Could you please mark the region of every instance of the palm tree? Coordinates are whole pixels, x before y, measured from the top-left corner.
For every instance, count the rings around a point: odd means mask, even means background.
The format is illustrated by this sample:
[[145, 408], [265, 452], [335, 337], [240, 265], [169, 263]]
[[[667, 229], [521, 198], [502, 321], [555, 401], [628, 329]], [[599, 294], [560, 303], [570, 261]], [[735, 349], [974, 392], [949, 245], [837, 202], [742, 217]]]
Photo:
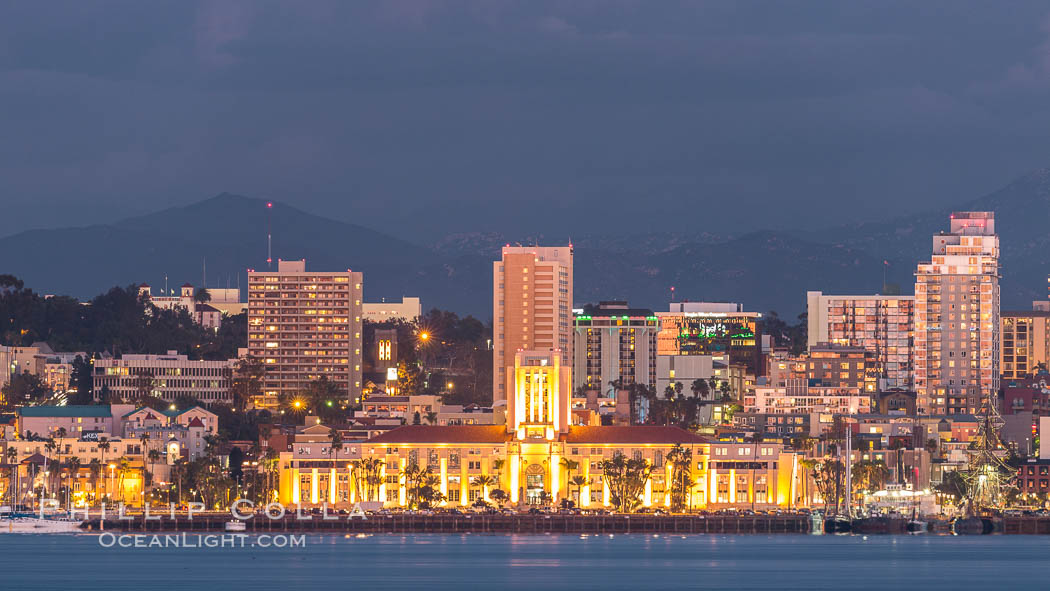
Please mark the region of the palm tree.
[[361, 461], [361, 468], [364, 474], [365, 489], [367, 500], [371, 501], [382, 500], [378, 498], [379, 490], [383, 480], [382, 473], [385, 462], [376, 458], [367, 458]]
[[199, 304], [203, 304], [207, 303], [211, 301], [211, 294], [207, 289], [202, 287], [197, 289], [194, 295], [194, 301]]
[[576, 493], [577, 505], [582, 504], [580, 496], [581, 495], [582, 487], [588, 483], [588, 479], [584, 476], [580, 475], [575, 475], [570, 479], [569, 483], [574, 486], [576, 486]]
[[701, 377], [692, 382], [690, 388], [696, 398], [707, 399], [710, 390], [707, 381]]
[[[101, 463], [104, 471], [106, 464], [105, 456], [108, 451], [112, 445], [106, 437], [101, 437], [98, 446], [100, 451], [101, 459]], [[109, 495], [108, 483], [106, 487], [106, 494]]]
[[118, 464], [117, 468], [118, 472], [118, 481], [117, 486], [121, 501], [123, 501], [123, 485], [126, 474], [130, 471], [130, 459], [125, 456], [121, 456], [118, 460]]
[[489, 475], [479, 475], [472, 478], [472, 483], [473, 485], [482, 487], [483, 498], [487, 501], [488, 500], [489, 486], [497, 484], [496, 479]]
[[502, 486], [502, 478], [501, 480], [502, 471], [505, 466], [505, 459], [497, 459], [493, 461], [492, 466], [498, 486]]
[[11, 492], [11, 505], [13, 508], [16, 504], [16, 484], [18, 463], [16, 462], [18, 453], [16, 448], [12, 446], [8, 446], [5, 452], [8, 464], [10, 465], [9, 488]]
[[47, 478], [46, 481], [46, 490], [50, 493], [52, 488], [51, 483], [52, 477], [51, 472], [48, 468], [48, 464], [51, 457], [57, 448], [57, 445], [53, 438], [49, 438], [45, 443], [44, 447], [45, 451], [45, 460], [44, 467]]
[[[579, 466], [579, 462], [566, 457], [562, 457], [558, 464], [565, 470], [566, 476], [563, 482], [567, 482], [570, 480], [573, 471], [578, 470]], [[552, 491], [556, 494], [558, 491]]]
[[95, 479], [94, 488], [94, 495], [97, 500], [101, 500], [100, 489], [100, 476], [102, 472], [102, 464], [98, 458], [92, 458], [89, 463], [89, 467]]
[[69, 500], [72, 495], [74, 484], [71, 484], [69, 479], [76, 479], [78, 474], [79, 469], [81, 466], [81, 459], [77, 456], [70, 456], [67, 462], [68, 474], [66, 492], [67, 507], [69, 504]]
[[438, 413], [434, 411], [428, 411], [424, 415], [428, 423], [432, 425], [437, 425]]
[[[157, 449], [150, 449], [147, 455], [149, 462], [150, 469], [148, 474], [150, 487], [152, 488], [154, 484], [155, 472], [155, 465], [164, 455]], [[145, 505], [145, 479], [144, 477], [143, 496], [143, 501]]]

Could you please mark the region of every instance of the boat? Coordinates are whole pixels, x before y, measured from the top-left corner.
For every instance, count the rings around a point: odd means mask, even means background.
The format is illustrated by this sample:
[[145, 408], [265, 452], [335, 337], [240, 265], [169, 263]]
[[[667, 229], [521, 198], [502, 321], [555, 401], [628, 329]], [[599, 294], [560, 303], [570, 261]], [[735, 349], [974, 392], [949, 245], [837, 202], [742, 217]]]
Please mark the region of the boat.
[[829, 516], [824, 520], [824, 533], [849, 533], [852, 529], [852, 521], [849, 517], [842, 515], [835, 515]]
[[9, 513], [0, 516], [0, 533], [36, 533], [45, 534], [68, 533], [80, 533], [83, 520], [57, 515], [46, 515], [42, 516], [30, 513]]
[[928, 529], [928, 523], [925, 521], [914, 517], [906, 523], [906, 531], [910, 533], [925, 533]]
[[225, 531], [232, 532], [241, 532], [246, 531], [246, 526], [244, 521], [239, 520], [235, 519], [231, 519], [225, 523], [224, 527]]

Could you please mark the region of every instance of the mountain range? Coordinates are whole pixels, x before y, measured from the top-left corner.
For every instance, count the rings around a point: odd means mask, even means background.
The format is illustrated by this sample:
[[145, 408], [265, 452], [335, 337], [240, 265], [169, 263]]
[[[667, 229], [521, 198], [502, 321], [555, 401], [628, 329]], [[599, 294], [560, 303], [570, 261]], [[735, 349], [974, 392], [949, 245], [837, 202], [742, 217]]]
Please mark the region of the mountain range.
[[[226, 193], [196, 203], [104, 224], [69, 228], [31, 230], [0, 238], [0, 273], [13, 273], [38, 292], [88, 298], [115, 285], [148, 282], [156, 288], [167, 278], [170, 289], [187, 281], [199, 286], [204, 277], [209, 288], [245, 285], [247, 268], [266, 269], [267, 233], [271, 234], [273, 258], [307, 259], [308, 270], [351, 269], [364, 271], [366, 300], [420, 296], [425, 307], [439, 307], [488, 320], [491, 316], [491, 265], [504, 244], [565, 244], [569, 236], [508, 236], [495, 231], [450, 235], [428, 246], [397, 237], [397, 213], [387, 219], [333, 220], [275, 201], [271, 210], [263, 200]], [[814, 232], [778, 229], [742, 233], [710, 230], [728, 224], [703, 220], [702, 211], [694, 216], [706, 229], [647, 234], [591, 232], [575, 236], [575, 296], [578, 304], [606, 299], [628, 299], [633, 305], [665, 310], [674, 285], [677, 299], [742, 302], [748, 310], [776, 310], [787, 319], [803, 311], [807, 289], [834, 293], [877, 293], [885, 278], [909, 294], [915, 262], [929, 258], [932, 235], [947, 228], [950, 211], [994, 211], [1001, 240], [1003, 308], [1029, 308], [1031, 300], [1045, 298], [1050, 262], [1050, 169], [1034, 171], [991, 194], [960, 203], [957, 207], [832, 227]]]

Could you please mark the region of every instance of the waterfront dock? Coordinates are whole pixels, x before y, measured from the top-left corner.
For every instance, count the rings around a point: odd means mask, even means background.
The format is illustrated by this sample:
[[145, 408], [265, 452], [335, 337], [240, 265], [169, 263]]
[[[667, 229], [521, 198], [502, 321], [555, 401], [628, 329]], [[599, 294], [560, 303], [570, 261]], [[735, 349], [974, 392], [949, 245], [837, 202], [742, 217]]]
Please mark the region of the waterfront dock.
[[[768, 516], [674, 515], [665, 516], [647, 515], [460, 515], [393, 514], [389, 515], [370, 515], [364, 518], [340, 516], [336, 519], [323, 519], [319, 516], [311, 516], [301, 519], [291, 515], [274, 520], [258, 515], [245, 521], [245, 533], [303, 532], [308, 533], [438, 533], [442, 534], [473, 533], [542, 534], [547, 533], [600, 534], [806, 534], [811, 532], [811, 519], [805, 515]], [[192, 520], [185, 516], [168, 517], [148, 521], [139, 516], [123, 520], [107, 519], [102, 529], [97, 517], [86, 524], [89, 530], [137, 533], [150, 532], [223, 532], [230, 514], [218, 515], [196, 515]]]

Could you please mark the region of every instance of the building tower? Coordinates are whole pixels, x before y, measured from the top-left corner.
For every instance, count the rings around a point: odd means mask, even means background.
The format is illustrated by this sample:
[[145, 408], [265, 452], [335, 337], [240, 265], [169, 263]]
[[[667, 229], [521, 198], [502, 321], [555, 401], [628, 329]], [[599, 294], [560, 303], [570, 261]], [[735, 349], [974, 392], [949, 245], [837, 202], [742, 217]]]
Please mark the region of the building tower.
[[[501, 260], [494, 262], [493, 403], [505, 402], [508, 406], [508, 430], [515, 431], [515, 413], [523, 410], [515, 408], [515, 379], [522, 365], [532, 365], [540, 357], [557, 357], [556, 362], [550, 358], [545, 366], [559, 368], [554, 372], [559, 382], [554, 392], [561, 393], [554, 397], [562, 411], [549, 416], [560, 416], [559, 430], [568, 429], [568, 406], [571, 395], [573, 268], [573, 247], [503, 247]], [[518, 352], [527, 353], [519, 359]]]
[[950, 232], [934, 235], [931, 261], [919, 263], [916, 272], [915, 299], [915, 385], [919, 412], [935, 414], [975, 414], [998, 392], [1000, 377], [999, 331], [1000, 327], [999, 240], [995, 231], [994, 212], [956, 212], [951, 215]]
[[262, 359], [267, 371], [264, 382], [262, 401], [253, 401], [257, 406], [270, 407], [276, 406], [279, 395], [295, 395], [306, 387], [308, 383], [323, 376], [338, 384], [347, 396], [346, 402], [353, 402], [361, 396], [362, 370], [362, 272], [307, 272], [305, 261], [279, 261], [276, 271], [249, 271], [248, 314], [248, 349], [250, 355]]

